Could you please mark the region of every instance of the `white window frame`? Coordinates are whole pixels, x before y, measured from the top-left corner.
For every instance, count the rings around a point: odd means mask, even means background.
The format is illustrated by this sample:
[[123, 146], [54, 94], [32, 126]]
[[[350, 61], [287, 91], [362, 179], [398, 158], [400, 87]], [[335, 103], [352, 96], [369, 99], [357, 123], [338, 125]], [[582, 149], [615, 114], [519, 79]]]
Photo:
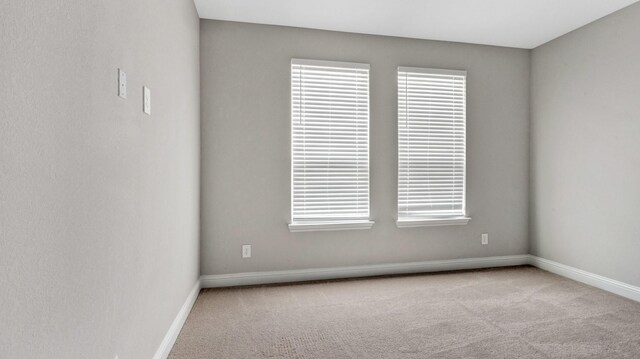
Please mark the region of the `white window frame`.
[[[407, 113], [401, 114], [401, 108], [400, 101], [402, 96], [400, 84], [401, 78], [401, 73], [411, 74], [448, 75], [464, 78], [463, 129], [464, 158], [462, 180], [462, 206], [461, 213], [453, 215], [401, 215], [401, 207], [403, 203], [401, 199], [401, 190], [400, 180], [402, 176], [401, 161], [401, 136], [400, 127], [398, 127], [398, 190], [397, 215], [396, 224], [398, 228], [430, 226], [457, 225], [466, 225], [470, 219], [467, 215], [466, 208], [466, 177], [467, 175], [466, 162], [467, 155], [466, 150], [467, 137], [466, 139], [466, 127], [467, 117], [466, 113], [467, 77], [467, 72], [463, 70], [451, 70], [409, 67], [401, 66], [397, 68], [397, 82], [398, 126], [402, 126], [402, 120], [407, 121]], [[407, 94], [408, 89], [405, 88], [404, 96], [408, 95]], [[405, 195], [405, 202], [408, 200]], [[407, 101], [406, 97], [403, 100]]]
[[[328, 230], [340, 230], [369, 229], [373, 226], [374, 222], [370, 220], [370, 117], [370, 83], [369, 64], [345, 62], [302, 59], [291, 59], [291, 92], [290, 96], [291, 106], [291, 122], [290, 126], [291, 132], [291, 149], [290, 154], [291, 165], [291, 218], [288, 227], [291, 232], [323, 231]], [[294, 93], [293, 73], [295, 65], [308, 66], [333, 67], [348, 69], [367, 69], [367, 140], [366, 144], [367, 152], [367, 178], [368, 182], [367, 199], [367, 214], [366, 218], [343, 218], [337, 217], [333, 218], [300, 219], [295, 217], [294, 208], [294, 191], [295, 187], [294, 178], [294, 123], [296, 119], [294, 116], [295, 110], [293, 97]]]

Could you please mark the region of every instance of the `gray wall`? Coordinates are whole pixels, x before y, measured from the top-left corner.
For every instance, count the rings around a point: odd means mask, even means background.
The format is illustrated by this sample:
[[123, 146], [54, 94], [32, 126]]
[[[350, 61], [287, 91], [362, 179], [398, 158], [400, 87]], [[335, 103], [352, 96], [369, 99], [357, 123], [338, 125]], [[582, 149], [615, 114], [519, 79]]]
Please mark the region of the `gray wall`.
[[[54, 1], [2, 0], [0, 4], [0, 167], [0, 358], [115, 358], [151, 358], [198, 277], [199, 97], [199, 22], [192, 1], [117, 0], [113, 1], [81, 0]], [[118, 67], [125, 68], [129, 77], [128, 100], [116, 96]], [[141, 88], [144, 84], [152, 90], [152, 116], [143, 115], [141, 108]]]
[[531, 250], [533, 254], [634, 285], [640, 285], [639, 254], [640, 248], [640, 103], [640, 3], [629, 7], [535, 49], [532, 53], [531, 131]]
[[[529, 51], [506, 48], [344, 33], [207, 20], [201, 20], [202, 157], [201, 230], [201, 274], [211, 274], [373, 264], [518, 254], [528, 253], [528, 149]], [[371, 230], [300, 233], [290, 233], [287, 228], [290, 216], [290, 58], [322, 59], [371, 63], [371, 218], [377, 222]], [[467, 226], [428, 227], [398, 230], [395, 226], [397, 188], [396, 69], [398, 65], [468, 70], [468, 213], [473, 218]], [[253, 244], [253, 258], [241, 260], [241, 244]], [[481, 247], [479, 235], [484, 232], [490, 233], [490, 245]]]

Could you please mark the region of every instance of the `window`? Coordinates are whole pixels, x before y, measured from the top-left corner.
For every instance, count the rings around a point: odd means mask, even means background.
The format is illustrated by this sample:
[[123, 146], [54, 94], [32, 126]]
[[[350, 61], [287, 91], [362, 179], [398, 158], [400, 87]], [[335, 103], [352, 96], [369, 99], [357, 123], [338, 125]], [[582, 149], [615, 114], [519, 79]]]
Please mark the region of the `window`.
[[398, 67], [398, 218], [397, 222], [398, 227], [407, 227], [427, 225], [466, 224], [469, 220], [465, 214], [466, 100], [466, 71], [459, 71]]
[[292, 220], [289, 226], [291, 231], [370, 228], [373, 224], [369, 219], [369, 64], [364, 64], [293, 59], [291, 63], [292, 159]]

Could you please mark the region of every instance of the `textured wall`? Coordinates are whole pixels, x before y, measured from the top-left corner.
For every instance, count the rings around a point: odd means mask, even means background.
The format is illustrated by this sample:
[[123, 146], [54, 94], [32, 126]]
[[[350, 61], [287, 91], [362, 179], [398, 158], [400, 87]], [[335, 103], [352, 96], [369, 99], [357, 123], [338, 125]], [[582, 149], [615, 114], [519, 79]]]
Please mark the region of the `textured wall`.
[[[528, 182], [528, 148], [529, 50], [353, 34], [282, 27], [201, 20], [202, 141], [201, 266], [203, 274], [210, 274], [372, 264], [517, 254], [527, 254]], [[372, 230], [301, 233], [290, 233], [287, 228], [290, 211], [290, 60], [294, 57], [371, 63], [371, 216], [376, 222]], [[468, 70], [468, 212], [472, 219], [468, 225], [398, 229], [395, 224], [397, 193], [397, 138], [396, 69], [398, 65]], [[240, 259], [241, 244], [253, 244], [253, 259]], [[480, 246], [480, 235], [483, 231], [490, 233], [490, 246]]]
[[531, 130], [531, 249], [533, 254], [634, 285], [640, 285], [640, 270], [637, 262], [640, 249], [640, 113], [640, 4], [636, 4], [559, 38], [532, 51]]
[[[0, 4], [0, 223], [0, 358], [115, 358], [151, 358], [198, 276], [199, 103], [198, 19], [192, 1], [2, 0]], [[128, 100], [116, 96], [118, 66], [126, 69], [129, 79]], [[143, 115], [141, 108], [141, 89], [144, 84], [152, 90], [152, 116]]]

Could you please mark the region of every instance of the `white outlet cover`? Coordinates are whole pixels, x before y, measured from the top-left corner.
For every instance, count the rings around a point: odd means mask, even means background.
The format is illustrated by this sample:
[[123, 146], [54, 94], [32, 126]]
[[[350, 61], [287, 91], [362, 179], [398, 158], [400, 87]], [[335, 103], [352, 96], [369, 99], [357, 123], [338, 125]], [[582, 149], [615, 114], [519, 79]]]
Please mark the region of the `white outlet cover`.
[[126, 83], [127, 78], [126, 74], [122, 69], [118, 69], [118, 96], [122, 98], [126, 99], [127, 96]]
[[251, 245], [242, 245], [242, 258], [251, 258]]
[[484, 245], [488, 244], [489, 238], [488, 239], [488, 234], [482, 234], [481, 244], [482, 243]]
[[150, 105], [151, 107], [150, 89], [145, 86], [143, 86], [143, 112], [149, 115], [151, 114], [151, 110]]

